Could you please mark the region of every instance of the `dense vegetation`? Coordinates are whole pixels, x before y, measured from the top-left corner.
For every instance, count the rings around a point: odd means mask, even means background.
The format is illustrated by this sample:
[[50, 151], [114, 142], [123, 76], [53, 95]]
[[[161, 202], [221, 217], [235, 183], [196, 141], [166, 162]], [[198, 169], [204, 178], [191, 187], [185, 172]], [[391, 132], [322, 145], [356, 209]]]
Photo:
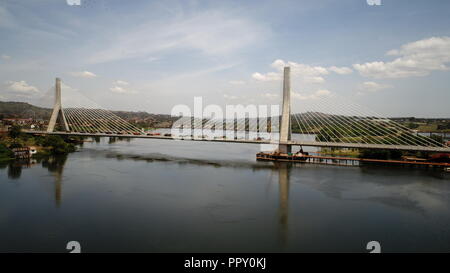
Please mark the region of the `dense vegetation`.
[[402, 151], [396, 150], [378, 150], [362, 149], [361, 148], [359, 157], [362, 158], [373, 159], [377, 159], [390, 160], [388, 159], [395, 160], [400, 160], [404, 154], [403, 153]]
[[0, 143], [0, 161], [12, 159], [14, 156], [13, 152], [5, 145], [2, 143]]
[[76, 147], [74, 143], [68, 139], [60, 136], [54, 135], [47, 135], [49, 136], [42, 137], [38, 137], [36, 140], [36, 144], [38, 145], [46, 148], [47, 153], [54, 154], [54, 155], [65, 154], [76, 151]]
[[13, 125], [7, 135], [0, 138], [0, 159], [5, 160], [10, 159], [14, 157], [12, 150], [13, 148], [17, 148], [29, 146], [34, 146], [38, 147], [38, 155], [56, 155], [65, 154], [76, 151], [76, 145], [83, 143], [81, 137], [63, 137], [54, 135], [40, 136], [34, 136], [27, 134], [21, 133], [19, 125]]

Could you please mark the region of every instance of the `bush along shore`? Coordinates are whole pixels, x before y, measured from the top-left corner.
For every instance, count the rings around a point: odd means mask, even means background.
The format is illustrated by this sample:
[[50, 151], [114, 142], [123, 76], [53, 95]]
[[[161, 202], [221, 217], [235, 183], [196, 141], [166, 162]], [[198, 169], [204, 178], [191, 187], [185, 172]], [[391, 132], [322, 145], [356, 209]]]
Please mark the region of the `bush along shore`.
[[83, 138], [79, 137], [65, 137], [54, 135], [41, 136], [35, 135], [37, 136], [22, 133], [19, 126], [14, 126], [7, 132], [9, 133], [0, 137], [0, 161], [10, 160], [14, 159], [14, 155], [13, 148], [34, 147], [38, 153], [32, 155], [35, 157], [40, 157], [52, 155], [62, 155], [77, 151], [77, 145], [83, 145]]

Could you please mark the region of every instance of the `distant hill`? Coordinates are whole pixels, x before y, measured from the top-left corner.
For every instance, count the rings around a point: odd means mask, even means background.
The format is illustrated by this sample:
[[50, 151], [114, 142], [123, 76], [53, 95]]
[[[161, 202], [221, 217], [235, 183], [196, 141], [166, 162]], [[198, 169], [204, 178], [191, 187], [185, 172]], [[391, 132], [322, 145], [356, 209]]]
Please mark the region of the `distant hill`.
[[[0, 101], [0, 119], [7, 118], [29, 118], [38, 119], [49, 120], [51, 115], [52, 109], [39, 107], [25, 102], [6, 102]], [[179, 118], [171, 117], [170, 115], [156, 114], [152, 114], [142, 111], [138, 112], [126, 111], [111, 111], [115, 114], [123, 119], [136, 124], [140, 126], [157, 127], [162, 128], [166, 127], [170, 127], [174, 121]]]
[[51, 115], [51, 109], [38, 107], [24, 102], [6, 102], [0, 101], [0, 118], [25, 118], [44, 119], [49, 119]]
[[[25, 118], [42, 119], [48, 121], [51, 115], [52, 109], [35, 106], [31, 104], [23, 102], [6, 102], [0, 101], [0, 120], [4, 118]], [[139, 127], [170, 128], [175, 120], [179, 117], [171, 117], [170, 115], [158, 114], [153, 114], [142, 111], [137, 112], [129, 111], [112, 111], [113, 113], [127, 121], [134, 124]], [[390, 118], [393, 120], [403, 124], [407, 127], [421, 131], [439, 131], [441, 130], [450, 131], [450, 119], [436, 118], [423, 118], [405, 117], [403, 118]], [[323, 119], [332, 118], [332, 116], [324, 113], [316, 112], [309, 112], [307, 113], [298, 114], [297, 117], [303, 120], [308, 120], [312, 118], [312, 116], [319, 117]], [[298, 127], [296, 122], [293, 122], [293, 130]]]

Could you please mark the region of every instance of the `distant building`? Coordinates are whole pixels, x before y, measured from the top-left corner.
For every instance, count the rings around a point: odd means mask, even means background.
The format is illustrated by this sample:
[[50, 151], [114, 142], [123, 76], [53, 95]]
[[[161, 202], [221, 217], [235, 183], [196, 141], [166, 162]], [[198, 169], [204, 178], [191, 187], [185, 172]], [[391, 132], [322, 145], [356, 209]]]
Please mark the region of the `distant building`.
[[8, 123], [12, 124], [25, 125], [30, 124], [34, 121], [33, 120], [32, 118], [4, 118], [3, 121], [3, 123], [7, 124]]
[[0, 125], [0, 135], [8, 134], [9, 130], [11, 126], [12, 125], [6, 125], [3, 123], [1, 124]]
[[13, 148], [12, 150], [14, 154], [15, 158], [28, 158], [32, 157], [32, 155], [37, 153], [37, 151], [35, 147], [33, 146], [28, 146], [30, 147]]

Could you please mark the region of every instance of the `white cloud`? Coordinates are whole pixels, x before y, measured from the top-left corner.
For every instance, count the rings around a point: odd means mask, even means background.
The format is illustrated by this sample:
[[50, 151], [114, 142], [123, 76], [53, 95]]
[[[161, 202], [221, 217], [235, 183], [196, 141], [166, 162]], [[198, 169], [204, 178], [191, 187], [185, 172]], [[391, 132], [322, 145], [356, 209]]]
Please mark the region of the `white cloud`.
[[304, 100], [308, 99], [308, 96], [300, 94], [300, 93], [295, 92], [291, 92], [291, 97], [297, 99]]
[[239, 80], [233, 80], [229, 81], [230, 84], [235, 85], [241, 85], [245, 84], [245, 81]]
[[316, 76], [312, 77], [307, 77], [303, 80], [306, 82], [309, 83], [324, 83], [325, 81], [326, 80], [322, 77]]
[[391, 50], [387, 52], [387, 56], [399, 56], [392, 61], [388, 62], [379, 61], [369, 62], [362, 64], [354, 64], [353, 66], [362, 76], [377, 78], [400, 78], [418, 76], [427, 76], [431, 71], [440, 70], [448, 70], [449, 68], [446, 64], [450, 62], [450, 37], [430, 37], [432, 38], [425, 39], [402, 45], [400, 49]]
[[278, 94], [268, 93], [263, 93], [261, 96], [265, 98], [271, 99], [275, 99], [278, 98], [279, 95]]
[[370, 92], [374, 92], [385, 89], [392, 88], [392, 86], [390, 85], [377, 83], [372, 81], [366, 81], [359, 85], [358, 86], [358, 90], [356, 94], [359, 95], [363, 95]]
[[124, 88], [117, 86], [113, 86], [115, 87], [111, 87], [110, 90], [111, 92], [116, 93], [126, 93], [126, 90]]
[[161, 58], [152, 56], [147, 58], [143, 61], [148, 62], [154, 62], [160, 60], [160, 59]]
[[5, 83], [9, 86], [7, 88], [12, 91], [24, 93], [34, 93], [39, 92], [38, 88], [37, 88], [26, 83], [26, 81], [8, 81]]
[[233, 95], [224, 94], [223, 97], [226, 99], [238, 99], [238, 97]]
[[1, 59], [6, 60], [10, 60], [11, 58], [11, 56], [3, 54], [2, 56], [1, 54]]
[[116, 85], [112, 87], [109, 90], [114, 93], [121, 94], [133, 94], [137, 93], [136, 91], [132, 90]]
[[118, 80], [116, 81], [112, 84], [118, 85], [125, 86], [129, 85], [129, 83], [125, 81], [121, 80]]
[[65, 83], [66, 82], [61, 81], [61, 88], [63, 91], [66, 90], [74, 91], [78, 91], [78, 89], [70, 86]]
[[261, 73], [256, 72], [252, 74], [252, 78], [253, 78], [259, 81], [274, 81], [279, 80], [282, 78], [280, 73], [270, 72], [265, 74], [261, 74]]
[[229, 53], [244, 47], [255, 42], [260, 39], [267, 30], [259, 25], [246, 19], [231, 17], [227, 14], [209, 11], [188, 17], [183, 13], [174, 20], [154, 21], [152, 20], [132, 28], [128, 28], [126, 34], [122, 34], [117, 37], [112, 37], [108, 47], [92, 55], [89, 59], [89, 63], [99, 63], [134, 58], [142, 58], [154, 60], [152, 56], [170, 50], [195, 50], [208, 55], [221, 55]]
[[345, 75], [350, 74], [354, 71], [350, 68], [346, 67], [340, 67], [332, 66], [328, 68], [329, 70], [341, 75]]
[[319, 97], [323, 97], [330, 96], [331, 94], [331, 92], [330, 91], [325, 89], [320, 89], [322, 90], [319, 90], [315, 92], [315, 96]]
[[289, 66], [291, 69], [291, 75], [294, 77], [302, 77], [305, 82], [312, 83], [323, 83], [324, 81], [323, 75], [330, 74], [326, 68], [319, 66], [312, 66], [305, 64], [293, 62], [289, 61], [290, 62], [285, 62], [279, 59], [272, 62], [271, 66], [279, 71], [280, 78], [285, 66]]
[[333, 94], [328, 90], [324, 89], [319, 89], [321, 90], [318, 90], [312, 94], [306, 95], [300, 94], [302, 93], [292, 92], [291, 95], [293, 98], [301, 100], [316, 99], [327, 97], [329, 97]]
[[97, 75], [91, 72], [87, 71], [82, 71], [80, 72], [74, 72], [70, 73], [71, 75], [75, 77], [88, 78], [93, 78], [97, 77]]
[[278, 71], [276, 72], [270, 72], [263, 74], [256, 72], [252, 74], [253, 78], [260, 81], [277, 81], [282, 79], [284, 67], [289, 66], [291, 69], [291, 76], [302, 79], [306, 83], [324, 83], [325, 81], [323, 76], [328, 75], [330, 71], [342, 75], [353, 73], [351, 69], [347, 67], [340, 67], [332, 66], [327, 68], [320, 66], [313, 66], [305, 64], [290, 61], [286, 62], [280, 59], [276, 59], [270, 66], [274, 68]]
[[371, 81], [366, 81], [360, 85], [360, 88], [361, 90], [376, 91], [383, 89], [390, 88], [393, 86], [389, 85], [381, 84]]

